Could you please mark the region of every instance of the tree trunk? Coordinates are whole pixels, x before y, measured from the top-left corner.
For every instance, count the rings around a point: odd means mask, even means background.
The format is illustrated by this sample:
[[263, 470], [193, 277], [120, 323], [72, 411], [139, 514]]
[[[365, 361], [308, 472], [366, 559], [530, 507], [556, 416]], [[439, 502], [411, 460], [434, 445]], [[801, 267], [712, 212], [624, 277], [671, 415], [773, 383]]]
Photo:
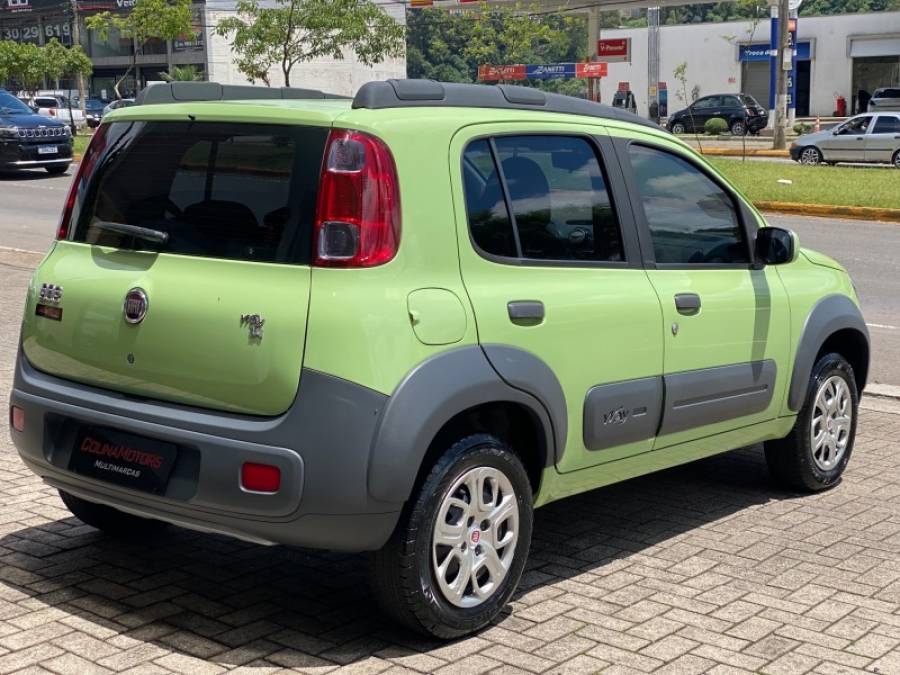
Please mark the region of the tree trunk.
[[776, 103], [773, 142], [773, 149], [786, 149], [787, 98], [788, 92], [787, 73], [784, 67], [785, 59], [788, 54], [787, 44], [789, 37], [789, 0], [780, 0], [778, 12], [778, 37], [776, 83]]
[[[80, 46], [81, 41], [80, 24], [78, 12], [77, 0], [71, 0], [71, 6], [73, 18], [72, 21], [72, 47], [76, 46]], [[79, 105], [82, 115], [86, 120], [85, 93], [84, 73], [78, 72], [76, 77], [79, 96]]]
[[283, 62], [282, 66], [284, 81], [284, 87], [290, 87], [290, 72], [291, 68], [289, 64]]

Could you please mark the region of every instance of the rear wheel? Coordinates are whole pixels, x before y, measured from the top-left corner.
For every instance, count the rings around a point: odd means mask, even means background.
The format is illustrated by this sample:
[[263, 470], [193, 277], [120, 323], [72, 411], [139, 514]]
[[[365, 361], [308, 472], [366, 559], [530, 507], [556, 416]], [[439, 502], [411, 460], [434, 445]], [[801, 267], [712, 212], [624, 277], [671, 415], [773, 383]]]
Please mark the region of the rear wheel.
[[771, 474], [782, 484], [792, 488], [811, 491], [822, 490], [838, 482], [849, 461], [854, 444], [858, 406], [858, 396], [852, 365], [838, 353], [829, 353], [819, 358], [813, 368], [803, 408], [798, 415], [794, 428], [786, 438], [765, 443], [765, 455]]
[[522, 463], [501, 441], [491, 435], [477, 434], [462, 439], [451, 446], [436, 462], [409, 503], [391, 539], [374, 557], [374, 593], [385, 610], [397, 620], [416, 631], [445, 639], [455, 638], [481, 629], [500, 613], [514, 591], [520, 579], [530, 544], [533, 518], [531, 486]]
[[816, 147], [805, 147], [800, 154], [800, 163], [807, 165], [818, 165], [822, 163], [823, 159], [821, 152]]
[[894, 167], [900, 169], [900, 150], [897, 150], [894, 154], [892, 159], [892, 163]]
[[730, 128], [731, 134], [735, 136], [742, 136], [746, 134], [746, 128], [743, 122], [739, 120], [735, 120], [732, 124]]
[[671, 130], [673, 134], [680, 135], [686, 133], [686, 128], [684, 124], [680, 122], [675, 122], [672, 126]]
[[53, 175], [57, 175], [64, 174], [68, 170], [69, 166], [67, 165], [60, 166], [48, 166], [44, 168], [49, 174]]
[[86, 524], [100, 530], [109, 535], [124, 538], [134, 538], [150, 534], [163, 528], [165, 523], [128, 514], [108, 506], [87, 501], [59, 489], [59, 495], [66, 506], [74, 516]]

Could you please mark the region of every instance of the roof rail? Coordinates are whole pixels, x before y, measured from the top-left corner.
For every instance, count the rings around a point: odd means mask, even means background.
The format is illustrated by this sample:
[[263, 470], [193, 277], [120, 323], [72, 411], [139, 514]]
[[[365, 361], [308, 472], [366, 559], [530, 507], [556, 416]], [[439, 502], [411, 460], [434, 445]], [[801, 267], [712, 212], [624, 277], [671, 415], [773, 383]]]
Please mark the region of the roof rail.
[[352, 103], [352, 108], [379, 109], [410, 107], [461, 107], [536, 110], [608, 119], [644, 125], [659, 130], [659, 126], [625, 110], [579, 98], [544, 92], [534, 88], [510, 85], [491, 85], [444, 83], [432, 80], [412, 79], [390, 79], [386, 81], [368, 82], [359, 89]]
[[175, 82], [166, 84], [154, 84], [144, 88], [136, 95], [135, 104], [140, 105], [201, 101], [257, 100], [268, 99], [343, 99], [347, 97], [326, 93], [318, 90], [283, 87], [279, 88], [244, 85], [225, 85], [214, 82]]

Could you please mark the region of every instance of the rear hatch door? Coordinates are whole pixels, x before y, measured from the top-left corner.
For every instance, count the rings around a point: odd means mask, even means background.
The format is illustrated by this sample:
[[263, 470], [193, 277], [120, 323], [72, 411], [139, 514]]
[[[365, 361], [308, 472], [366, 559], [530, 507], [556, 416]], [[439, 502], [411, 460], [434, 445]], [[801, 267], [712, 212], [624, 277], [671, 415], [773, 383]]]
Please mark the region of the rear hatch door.
[[[302, 364], [310, 286], [311, 236], [321, 159], [329, 127], [215, 122], [121, 121], [104, 126], [86, 177], [78, 183], [67, 240], [58, 242], [35, 276], [23, 331], [23, 352], [35, 367], [55, 375], [141, 397], [259, 415], [276, 415], [289, 407], [296, 393]], [[61, 312], [44, 310], [39, 305], [57, 307]]]

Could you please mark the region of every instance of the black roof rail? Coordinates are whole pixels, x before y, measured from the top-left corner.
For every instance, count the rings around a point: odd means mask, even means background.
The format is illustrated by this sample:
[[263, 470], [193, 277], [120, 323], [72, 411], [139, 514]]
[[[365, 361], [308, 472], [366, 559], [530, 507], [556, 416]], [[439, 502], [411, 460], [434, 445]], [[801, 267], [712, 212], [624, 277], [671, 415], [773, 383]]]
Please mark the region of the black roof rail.
[[445, 83], [432, 80], [412, 79], [391, 79], [386, 81], [375, 81], [364, 84], [358, 91], [352, 103], [352, 108], [379, 109], [410, 107], [462, 107], [535, 110], [609, 119], [643, 125], [659, 130], [659, 126], [625, 110], [579, 98], [544, 92], [534, 88], [510, 85], [492, 85]]
[[225, 85], [214, 82], [174, 82], [166, 84], [153, 84], [141, 90], [135, 98], [135, 105], [141, 105], [201, 101], [258, 100], [269, 99], [342, 99], [350, 98], [311, 89], [241, 85]]

